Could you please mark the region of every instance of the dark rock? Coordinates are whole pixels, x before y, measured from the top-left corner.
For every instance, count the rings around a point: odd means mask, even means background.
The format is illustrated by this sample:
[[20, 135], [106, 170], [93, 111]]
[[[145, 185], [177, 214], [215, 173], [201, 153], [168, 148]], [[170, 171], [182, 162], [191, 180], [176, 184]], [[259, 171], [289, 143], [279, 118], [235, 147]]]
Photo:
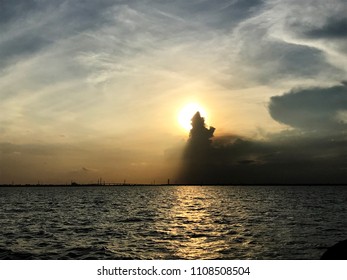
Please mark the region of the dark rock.
[[347, 260], [347, 240], [343, 240], [345, 241], [341, 241], [329, 248], [327, 250], [321, 257], [322, 260]]

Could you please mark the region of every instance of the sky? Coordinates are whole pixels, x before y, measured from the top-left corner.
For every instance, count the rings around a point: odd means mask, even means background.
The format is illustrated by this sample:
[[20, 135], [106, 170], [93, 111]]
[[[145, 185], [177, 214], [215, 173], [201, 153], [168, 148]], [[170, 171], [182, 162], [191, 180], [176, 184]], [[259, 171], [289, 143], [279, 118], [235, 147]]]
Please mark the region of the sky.
[[347, 183], [345, 172], [347, 168], [346, 132], [347, 122], [347, 3], [342, 0], [226, 0], [214, 1], [200, 0], [144, 1], [128, 0], [14, 0], [0, 2], [0, 184], [95, 182], [99, 180], [110, 182], [153, 183], [176, 182], [182, 173], [182, 166], [186, 166], [184, 154], [189, 142], [189, 132], [181, 128], [177, 120], [178, 112], [189, 102], [199, 103], [207, 111], [206, 126], [216, 127], [211, 144], [212, 152], [204, 159], [212, 172], [205, 178], [206, 182], [255, 183]]

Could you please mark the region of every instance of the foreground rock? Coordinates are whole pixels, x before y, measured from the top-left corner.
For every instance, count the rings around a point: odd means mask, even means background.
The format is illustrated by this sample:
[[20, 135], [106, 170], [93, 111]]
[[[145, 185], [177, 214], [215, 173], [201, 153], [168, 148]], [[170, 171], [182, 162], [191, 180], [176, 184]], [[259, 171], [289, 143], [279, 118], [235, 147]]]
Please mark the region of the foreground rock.
[[347, 240], [343, 240], [345, 241], [341, 241], [329, 248], [327, 250], [321, 257], [322, 260], [347, 260]]

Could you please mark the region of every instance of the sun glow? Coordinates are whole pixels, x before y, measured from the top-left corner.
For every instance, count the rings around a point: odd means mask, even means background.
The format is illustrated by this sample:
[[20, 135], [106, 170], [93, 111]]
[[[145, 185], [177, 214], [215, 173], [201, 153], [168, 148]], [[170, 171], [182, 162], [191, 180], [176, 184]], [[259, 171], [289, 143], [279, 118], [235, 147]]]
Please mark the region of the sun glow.
[[206, 119], [207, 117], [207, 113], [205, 109], [199, 104], [195, 103], [190, 103], [186, 105], [179, 111], [178, 116], [178, 122], [181, 127], [187, 131], [188, 131], [192, 128], [191, 125], [191, 120], [195, 113], [199, 111], [200, 115]]

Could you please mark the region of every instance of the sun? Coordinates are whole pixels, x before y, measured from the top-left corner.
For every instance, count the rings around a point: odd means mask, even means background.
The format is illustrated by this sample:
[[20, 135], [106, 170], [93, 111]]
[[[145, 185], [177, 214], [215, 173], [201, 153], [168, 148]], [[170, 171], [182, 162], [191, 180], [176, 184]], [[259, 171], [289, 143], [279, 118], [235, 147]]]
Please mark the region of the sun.
[[190, 103], [186, 105], [179, 111], [177, 118], [179, 124], [184, 130], [188, 131], [192, 128], [191, 124], [191, 120], [195, 113], [199, 111], [200, 115], [206, 119], [207, 117], [207, 113], [206, 111], [200, 104], [196, 103]]

